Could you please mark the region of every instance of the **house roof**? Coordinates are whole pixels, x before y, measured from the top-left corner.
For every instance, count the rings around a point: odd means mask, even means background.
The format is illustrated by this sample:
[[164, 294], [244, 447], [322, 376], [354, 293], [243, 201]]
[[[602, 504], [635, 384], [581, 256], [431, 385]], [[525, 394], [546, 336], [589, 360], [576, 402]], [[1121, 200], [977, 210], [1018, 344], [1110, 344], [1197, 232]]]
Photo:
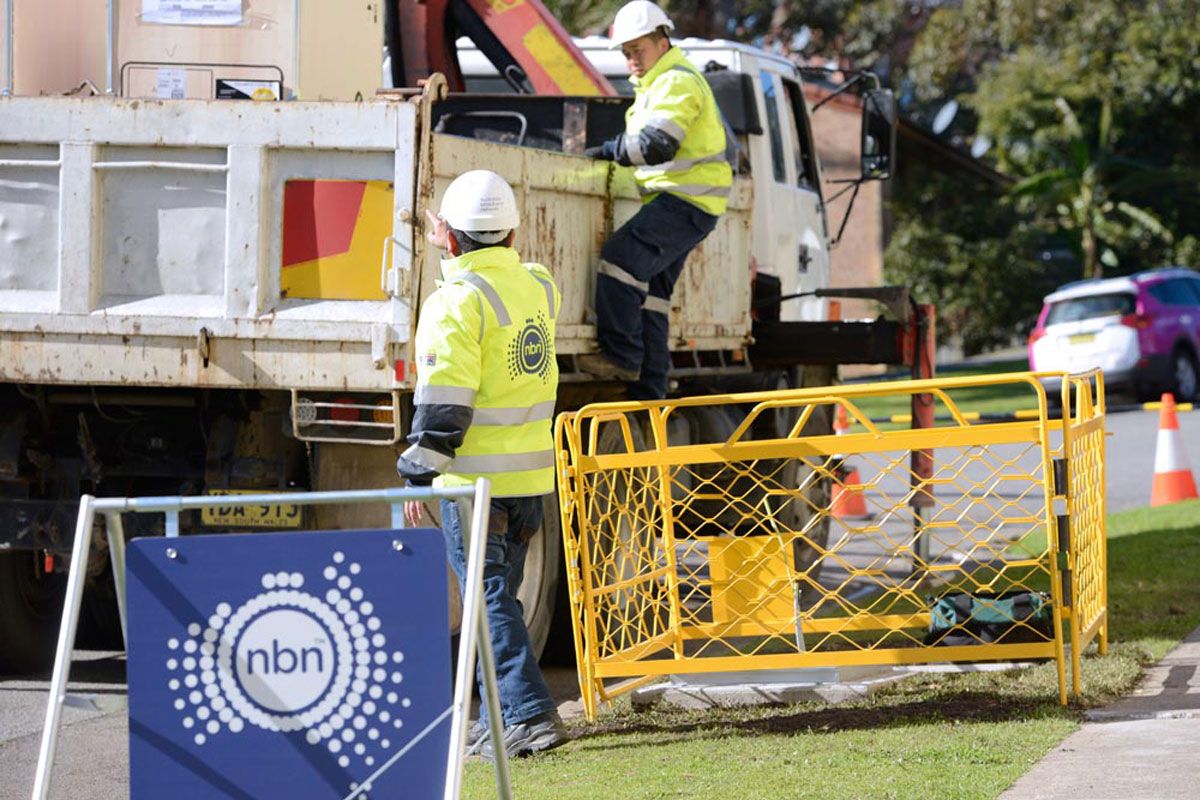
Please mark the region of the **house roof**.
[[946, 172], [963, 173], [1001, 189], [1006, 189], [1015, 182], [1012, 177], [996, 170], [967, 152], [943, 140], [907, 119], [901, 118], [897, 129], [898, 149], [904, 151], [907, 157], [915, 157], [940, 171]]

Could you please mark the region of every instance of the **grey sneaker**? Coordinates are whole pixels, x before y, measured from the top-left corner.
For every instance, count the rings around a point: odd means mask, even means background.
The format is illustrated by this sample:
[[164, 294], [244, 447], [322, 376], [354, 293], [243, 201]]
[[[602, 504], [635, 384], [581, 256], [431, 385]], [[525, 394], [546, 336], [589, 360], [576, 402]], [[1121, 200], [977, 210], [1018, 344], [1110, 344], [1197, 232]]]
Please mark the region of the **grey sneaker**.
[[465, 756], [471, 756], [478, 755], [485, 741], [487, 741], [489, 732], [487, 725], [481, 721], [476, 720], [467, 731]]
[[580, 370], [599, 378], [630, 382], [638, 379], [639, 375], [637, 371], [622, 367], [614, 363], [600, 353], [589, 353], [576, 356], [576, 363]]
[[[531, 755], [551, 750], [569, 741], [569, 736], [561, 719], [556, 711], [551, 711], [520, 723], [506, 727], [504, 733], [505, 750], [510, 758]], [[479, 754], [486, 760], [494, 760], [495, 750], [489, 737], [485, 736]]]

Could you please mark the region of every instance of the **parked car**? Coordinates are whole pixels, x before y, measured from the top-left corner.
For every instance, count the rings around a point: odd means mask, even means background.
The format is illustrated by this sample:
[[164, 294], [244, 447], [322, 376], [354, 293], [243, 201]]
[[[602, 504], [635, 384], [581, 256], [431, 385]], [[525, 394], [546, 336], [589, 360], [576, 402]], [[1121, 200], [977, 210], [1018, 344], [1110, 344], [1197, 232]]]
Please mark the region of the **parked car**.
[[[1106, 387], [1132, 390], [1142, 400], [1167, 391], [1173, 392], [1178, 401], [1196, 401], [1200, 371], [1200, 273], [1182, 268], [1161, 268], [1119, 278], [1088, 280], [1067, 284], [1045, 298], [1042, 311], [1028, 341], [1029, 368], [1036, 371], [1080, 371], [1098, 367], [1103, 371]], [[1057, 381], [1046, 381], [1047, 390], [1058, 391]]]

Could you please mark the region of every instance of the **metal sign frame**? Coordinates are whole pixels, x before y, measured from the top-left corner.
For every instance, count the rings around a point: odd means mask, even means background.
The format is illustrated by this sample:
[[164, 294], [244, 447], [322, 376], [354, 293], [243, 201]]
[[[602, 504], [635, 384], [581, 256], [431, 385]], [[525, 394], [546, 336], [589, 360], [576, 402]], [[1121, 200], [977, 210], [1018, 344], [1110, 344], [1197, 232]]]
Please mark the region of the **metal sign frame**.
[[[490, 507], [490, 481], [481, 478], [471, 486], [440, 489], [422, 488], [239, 495], [239, 504], [291, 504], [300, 505], [390, 503], [392, 528], [406, 528], [402, 507], [405, 502], [438, 499], [465, 501], [471, 508], [471, 531], [466, 541], [467, 579], [463, 597], [463, 623], [456, 666], [455, 689], [451, 706], [420, 735], [426, 735], [449, 714], [451, 721], [451, 743], [447, 760], [444, 800], [457, 800], [460, 795], [476, 652], [480, 661], [492, 742], [503, 742], [503, 728], [494, 657], [482, 593], [486, 539]], [[179, 537], [179, 512], [230, 504], [227, 496], [191, 496], [104, 498], [84, 495], [80, 502], [71, 563], [32, 798], [38, 800], [48, 799], [62, 709], [68, 698], [67, 688], [96, 515], [104, 514], [123, 636], [128, 644], [123, 513], [164, 513], [166, 538]], [[507, 754], [503, 747], [496, 746], [494, 761], [498, 798], [512, 800]], [[390, 758], [344, 800], [354, 800], [408, 750], [408, 746]]]

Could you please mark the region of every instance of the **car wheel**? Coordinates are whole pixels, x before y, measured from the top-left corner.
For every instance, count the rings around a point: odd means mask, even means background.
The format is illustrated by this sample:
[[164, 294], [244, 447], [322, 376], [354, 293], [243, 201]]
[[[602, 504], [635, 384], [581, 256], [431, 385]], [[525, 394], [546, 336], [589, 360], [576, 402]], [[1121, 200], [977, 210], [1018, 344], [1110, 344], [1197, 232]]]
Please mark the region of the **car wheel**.
[[1187, 350], [1181, 348], [1176, 350], [1173, 359], [1172, 388], [1177, 402], [1192, 402], [1196, 400], [1200, 373], [1195, 356]]

